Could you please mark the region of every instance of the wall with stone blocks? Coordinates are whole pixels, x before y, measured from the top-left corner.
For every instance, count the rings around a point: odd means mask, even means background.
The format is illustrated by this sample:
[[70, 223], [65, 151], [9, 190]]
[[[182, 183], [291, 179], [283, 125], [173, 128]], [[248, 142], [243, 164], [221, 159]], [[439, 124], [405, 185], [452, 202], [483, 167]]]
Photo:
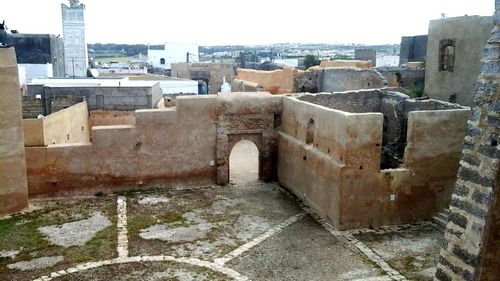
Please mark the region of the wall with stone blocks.
[[446, 245], [441, 249], [440, 257], [435, 279], [443, 281], [454, 280], [497, 280], [500, 275], [500, 200], [499, 183], [500, 165], [500, 147], [499, 142], [500, 128], [499, 124], [500, 116], [500, 63], [498, 59], [500, 55], [500, 1], [496, 0], [495, 25], [482, 54], [481, 71], [477, 81], [472, 99], [473, 107], [467, 123], [467, 133], [463, 141], [463, 147], [457, 181], [451, 197], [449, 220], [445, 234]]
[[28, 195], [26, 169], [26, 163], [22, 122], [21, 103], [21, 96], [15, 52], [13, 48], [0, 48], [0, 150], [0, 216], [20, 211], [28, 207]]

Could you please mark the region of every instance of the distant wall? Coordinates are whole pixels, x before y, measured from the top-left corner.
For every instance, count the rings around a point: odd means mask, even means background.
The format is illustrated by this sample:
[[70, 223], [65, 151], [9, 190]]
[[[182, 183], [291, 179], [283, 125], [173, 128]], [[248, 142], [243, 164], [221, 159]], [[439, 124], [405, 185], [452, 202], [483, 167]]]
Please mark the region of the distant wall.
[[426, 61], [427, 53], [428, 35], [420, 35], [418, 36], [405, 36], [401, 37], [400, 50], [400, 56], [399, 65], [405, 64], [409, 62], [422, 61]]
[[14, 48], [0, 48], [0, 136], [0, 216], [20, 211], [28, 207], [28, 195], [26, 169], [26, 160], [25, 156], [21, 109], [21, 96], [15, 52]]
[[244, 80], [250, 82], [257, 83], [263, 86], [265, 91], [275, 94], [289, 93], [293, 92], [294, 86], [294, 78], [295, 70], [292, 68], [284, 68], [284, 69], [269, 71], [264, 71], [249, 69], [238, 69], [237, 74], [237, 79]]
[[371, 61], [372, 65], [372, 66], [376, 65], [377, 57], [377, 51], [374, 49], [364, 49], [358, 48], [360, 49], [355, 49], [355, 53], [354, 58], [355, 60], [364, 61]]
[[41, 90], [37, 85], [28, 85], [28, 91], [30, 95], [41, 94], [44, 99], [57, 99], [58, 96], [71, 96], [85, 99], [90, 110], [108, 110], [129, 111], [137, 109], [149, 109], [154, 107], [163, 96], [158, 83], [147, 86], [119, 86], [115, 87], [109, 86], [78, 86], [80, 85], [56, 86], [53, 87], [49, 85], [43, 86]]
[[384, 88], [387, 84], [387, 80], [380, 73], [373, 69], [346, 68], [328, 67], [321, 70], [320, 75], [320, 79], [318, 82], [318, 92], [336, 92], [366, 89]]
[[374, 63], [370, 61], [363, 60], [336, 60], [322, 59], [320, 65], [320, 67], [346, 67], [367, 68], [372, 68], [374, 65]]
[[[454, 100], [458, 103], [464, 105], [472, 105], [472, 95], [477, 78], [480, 72], [480, 59], [483, 48], [488, 38], [493, 27], [493, 17], [469, 16], [461, 17], [449, 18], [431, 21], [429, 25], [429, 33], [427, 49], [427, 56], [425, 80], [425, 94], [432, 98], [447, 101]], [[455, 47], [453, 71], [439, 70], [440, 60], [440, 43], [445, 39], [454, 40]]]
[[71, 106], [78, 103], [84, 101], [84, 97], [70, 96], [60, 96], [48, 97], [45, 99], [44, 95], [37, 99], [35, 96], [22, 96], [22, 105], [23, 119], [32, 118], [36, 118], [40, 115], [49, 115], [49, 114]]
[[[421, 68], [401, 67], [377, 67], [376, 70], [382, 74], [389, 82], [389, 87], [409, 87], [417, 85], [423, 85], [425, 81], [425, 69]], [[391, 81], [393, 82], [391, 85]]]

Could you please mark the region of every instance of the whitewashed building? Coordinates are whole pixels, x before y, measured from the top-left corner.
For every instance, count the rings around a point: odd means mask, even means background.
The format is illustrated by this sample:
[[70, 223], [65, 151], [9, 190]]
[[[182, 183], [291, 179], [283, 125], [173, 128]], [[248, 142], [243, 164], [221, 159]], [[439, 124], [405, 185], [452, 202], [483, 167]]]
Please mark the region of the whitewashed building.
[[199, 45], [195, 44], [183, 43], [165, 43], [162, 49], [152, 49], [148, 47], [148, 63], [153, 66], [161, 68], [170, 69], [172, 63], [185, 62], [199, 62]]

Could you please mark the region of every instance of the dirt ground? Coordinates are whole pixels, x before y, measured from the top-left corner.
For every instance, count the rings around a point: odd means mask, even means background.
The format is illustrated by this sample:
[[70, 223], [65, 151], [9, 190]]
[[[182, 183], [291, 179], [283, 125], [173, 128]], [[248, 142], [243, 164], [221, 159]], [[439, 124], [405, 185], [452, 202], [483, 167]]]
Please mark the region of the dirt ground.
[[258, 153], [251, 143], [239, 143], [231, 155], [231, 183], [226, 186], [207, 186], [191, 189], [165, 189], [158, 187], [148, 191], [119, 193], [68, 199], [50, 199], [31, 201], [32, 211], [0, 220], [0, 280], [262, 280], [432, 280], [443, 234], [430, 222], [410, 225], [340, 232], [317, 221], [300, 202], [275, 183], [264, 183], [257, 181]]

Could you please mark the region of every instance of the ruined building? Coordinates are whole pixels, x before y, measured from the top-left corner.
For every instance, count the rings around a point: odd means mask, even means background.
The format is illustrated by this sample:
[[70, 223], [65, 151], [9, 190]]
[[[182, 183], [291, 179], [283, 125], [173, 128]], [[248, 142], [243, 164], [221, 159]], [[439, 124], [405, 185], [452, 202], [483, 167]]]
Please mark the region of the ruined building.
[[493, 17], [468, 16], [449, 18], [430, 21], [429, 28], [425, 74], [425, 94], [431, 98], [458, 103], [464, 105], [469, 106], [473, 105], [472, 95], [477, 77], [480, 72], [480, 61], [481, 53], [486, 42], [493, 27]]
[[87, 77], [87, 72], [88, 60], [87, 45], [85, 33], [85, 21], [84, 17], [85, 9], [85, 4], [80, 4], [78, 0], [70, 0], [70, 4], [69, 8], [66, 4], [61, 4], [64, 44], [64, 53], [65, 71], [65, 76], [70, 77]]

